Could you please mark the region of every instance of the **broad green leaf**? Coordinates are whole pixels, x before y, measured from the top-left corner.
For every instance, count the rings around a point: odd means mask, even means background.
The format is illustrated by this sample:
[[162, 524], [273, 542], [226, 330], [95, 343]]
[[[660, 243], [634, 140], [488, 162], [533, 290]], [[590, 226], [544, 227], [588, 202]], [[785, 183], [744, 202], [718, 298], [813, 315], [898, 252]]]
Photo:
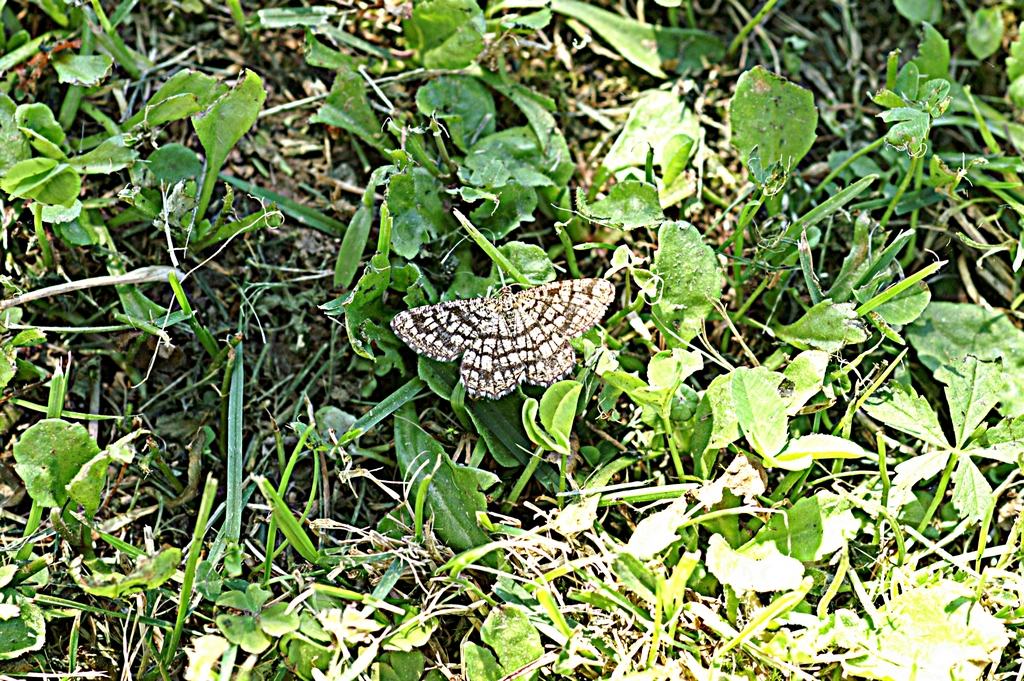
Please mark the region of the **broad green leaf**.
[[644, 23], [624, 17], [580, 0], [551, 0], [551, 11], [579, 20], [588, 26], [628, 61], [655, 77], [668, 78], [668, 71], [681, 72], [703, 69], [705, 65], [719, 62], [724, 56], [724, 47], [718, 37], [711, 33], [694, 29], [684, 29]]
[[936, 449], [921, 455], [913, 457], [895, 466], [895, 474], [889, 497], [889, 508], [897, 510], [914, 500], [913, 489], [918, 483], [931, 479], [944, 469], [951, 455], [949, 449]]
[[1024, 459], [1024, 417], [1006, 418], [971, 441], [971, 446], [965, 451], [971, 456], [979, 456], [1006, 463], [1015, 463], [1019, 465]]
[[732, 390], [732, 374], [719, 375], [709, 384], [698, 406], [695, 421], [694, 443], [700, 452], [724, 447], [740, 438], [742, 434], [737, 416]]
[[4, 388], [16, 374], [17, 369], [16, 354], [16, 349], [3, 342], [0, 346], [0, 391]]
[[677, 533], [678, 528], [689, 518], [689, 512], [688, 503], [684, 498], [673, 502], [667, 507], [643, 518], [636, 525], [623, 551], [627, 554], [639, 560], [646, 561], [656, 556], [681, 538]]
[[802, 350], [815, 349], [830, 353], [837, 353], [846, 345], [860, 343], [867, 339], [867, 334], [856, 314], [853, 303], [836, 303], [826, 298], [811, 308], [796, 322], [775, 328], [776, 335], [781, 339]]
[[[921, 74], [928, 78], [948, 78], [950, 61], [951, 57], [949, 43], [929, 22], [922, 25], [922, 38], [918, 47], [918, 55], [914, 60]], [[935, 4], [940, 6], [940, 0], [926, 0]]]
[[45, 642], [45, 621], [42, 609], [28, 598], [16, 592], [0, 610], [0, 660], [11, 660], [31, 651], [41, 649]]
[[0, 188], [12, 196], [34, 199], [43, 204], [69, 206], [74, 203], [81, 189], [81, 177], [68, 164], [44, 157], [35, 157], [18, 162], [8, 169], [0, 181]]
[[982, 60], [986, 59], [995, 53], [1000, 47], [1005, 29], [1002, 14], [1003, 8], [999, 6], [980, 8], [974, 13], [968, 24], [966, 32], [966, 45], [975, 58]]
[[920, 281], [907, 288], [890, 300], [878, 306], [875, 310], [886, 323], [893, 325], [905, 325], [913, 322], [921, 315], [931, 301], [931, 293], [925, 281]]
[[83, 55], [65, 51], [54, 57], [51, 62], [58, 75], [58, 79], [60, 83], [88, 86], [96, 85], [106, 78], [110, 71], [113, 61], [107, 54]]
[[976, 357], [968, 356], [959, 362], [941, 367], [935, 372], [935, 378], [945, 385], [945, 394], [954, 428], [954, 442], [958, 448], [963, 447], [972, 434], [998, 402], [1003, 392], [1004, 382], [1002, 375], [1002, 368], [995, 362], [979, 362]]
[[163, 145], [152, 152], [146, 162], [149, 169], [158, 181], [171, 185], [183, 180], [198, 177], [202, 171], [202, 162], [194, 151], [178, 143], [169, 143]]
[[167, 548], [152, 556], [144, 555], [137, 560], [131, 572], [124, 574], [110, 570], [109, 566], [98, 562], [92, 565], [93, 569], [87, 574], [83, 573], [79, 566], [72, 566], [71, 573], [80, 587], [89, 594], [109, 598], [119, 598], [125, 595], [146, 590], [156, 589], [172, 577], [181, 565], [182, 557], [180, 549], [174, 548]]
[[441, 194], [444, 188], [426, 169], [414, 167], [405, 172], [391, 175], [386, 192], [386, 201], [393, 223], [391, 232], [393, 249], [399, 255], [407, 259], [415, 258], [423, 245], [452, 229], [455, 224], [442, 202]]
[[[650, 90], [643, 93], [633, 104], [624, 126], [602, 162], [602, 169], [618, 175], [623, 170], [633, 168], [644, 169], [648, 153], [653, 150], [653, 163], [661, 172], [663, 181], [670, 184], [686, 162], [693, 150], [692, 141], [701, 138], [701, 126], [696, 116], [676, 93], [659, 90]], [[687, 139], [692, 145], [685, 150], [682, 145]]]
[[[535, 244], [529, 244], [518, 241], [512, 241], [498, 247], [498, 251], [510, 261], [526, 278], [531, 284], [540, 284], [552, 281], [556, 278], [555, 268], [545, 250]], [[495, 285], [501, 281], [501, 270], [493, 262], [490, 279]]]
[[70, 166], [83, 175], [96, 174], [109, 174], [128, 167], [134, 163], [138, 155], [136, 151], [127, 145], [123, 135], [117, 135], [106, 139], [95, 148], [85, 153], [71, 158], [68, 162]]
[[261, 78], [251, 70], [245, 70], [232, 89], [222, 95], [207, 109], [191, 116], [193, 126], [206, 154], [206, 167], [197, 214], [202, 217], [212, 195], [216, 178], [233, 147], [254, 125], [267, 95]]
[[952, 476], [953, 487], [952, 494], [952, 501], [961, 518], [975, 522], [980, 522], [985, 519], [995, 500], [991, 486], [969, 455], [961, 455]]
[[580, 192], [578, 201], [580, 214], [589, 219], [599, 222], [620, 227], [627, 230], [659, 224], [666, 219], [659, 203], [658, 189], [654, 186], [637, 180], [626, 180], [612, 186], [606, 197], [588, 205], [582, 202], [583, 193]]
[[102, 493], [107, 481], [107, 469], [111, 464], [120, 465], [128, 465], [134, 458], [134, 449], [130, 443], [144, 431], [136, 431], [110, 444], [82, 465], [66, 487], [69, 496], [78, 503], [82, 504], [87, 517], [92, 517], [99, 508]]
[[917, 108], [902, 106], [887, 110], [879, 114], [880, 119], [891, 125], [885, 137], [887, 143], [898, 150], [906, 151], [911, 157], [918, 157], [923, 155], [926, 149], [926, 144], [931, 126], [931, 120], [928, 113]]
[[496, 132], [496, 111], [494, 99], [490, 92], [478, 79], [467, 76], [453, 75], [445, 75], [434, 79], [418, 89], [416, 95], [417, 108], [422, 115], [435, 117], [446, 126], [454, 144], [463, 151], [467, 151], [480, 139]]
[[4, 175], [11, 166], [30, 157], [31, 150], [27, 140], [19, 129], [15, 116], [17, 106], [11, 98], [5, 94], [0, 94], [0, 178]]
[[812, 433], [790, 440], [784, 449], [776, 455], [765, 457], [765, 464], [787, 470], [804, 470], [812, 465], [813, 461], [827, 459], [865, 458], [869, 454], [864, 449], [852, 442], [843, 438], [821, 433]]
[[512, 127], [482, 138], [469, 150], [459, 171], [460, 177], [469, 184], [492, 190], [514, 183], [527, 187], [544, 187], [562, 185], [567, 179], [562, 173], [559, 163], [565, 160], [561, 148], [543, 149], [531, 128], [525, 127]]
[[471, 642], [465, 642], [462, 646], [462, 668], [466, 675], [467, 681], [501, 681], [506, 675], [492, 652], [488, 649]]
[[1001, 361], [1006, 387], [1000, 396], [999, 411], [1005, 416], [1016, 416], [1024, 414], [1024, 334], [1001, 312], [972, 304], [932, 301], [919, 319], [905, 329], [905, 335], [910, 345], [917, 351], [919, 360], [933, 372], [943, 365], [954, 365], [970, 355], [981, 361]]
[[773, 457], [781, 451], [786, 444], [788, 437], [788, 419], [785, 412], [786, 406], [785, 402], [779, 394], [779, 387], [784, 377], [780, 374], [760, 367], [755, 369], [739, 368], [732, 373], [732, 395], [739, 425], [747, 441], [753, 449], [766, 458]]
[[893, 0], [893, 5], [898, 12], [905, 18], [913, 23], [927, 22], [936, 23], [942, 18], [942, 4], [941, 0]]
[[933, 583], [907, 589], [879, 607], [874, 628], [845, 655], [842, 663], [845, 674], [857, 677], [905, 681], [929, 679], [956, 679], [960, 681], [978, 681], [988, 663], [995, 661], [1010, 642], [1005, 625], [976, 600], [975, 586], [942, 578]]
[[510, 674], [535, 661], [543, 654], [544, 650], [539, 633], [525, 613], [513, 606], [507, 605], [491, 610], [481, 628], [481, 640], [495, 650], [500, 663], [506, 674]]
[[770, 515], [767, 525], [760, 530], [754, 539], [755, 543], [773, 542], [780, 552], [803, 562], [815, 562], [832, 556], [860, 531], [862, 522], [852, 513], [852, 503], [828, 491], [819, 491], [814, 496], [801, 498], [790, 508]]
[[421, 679], [425, 664], [425, 659], [423, 654], [417, 651], [393, 651], [385, 654], [375, 663], [372, 677], [378, 681], [415, 681]]
[[311, 123], [322, 123], [340, 128], [353, 135], [382, 152], [388, 152], [388, 138], [382, 130], [381, 122], [370, 106], [367, 91], [367, 84], [364, 78], [355, 70], [355, 66], [350, 64], [338, 70], [330, 93], [321, 108], [309, 119]]
[[395, 425], [395, 451], [400, 471], [410, 484], [410, 489], [416, 490], [421, 479], [428, 474], [433, 476], [427, 495], [426, 509], [433, 515], [435, 530], [440, 538], [458, 552], [487, 543], [488, 537], [476, 523], [476, 513], [486, 511], [486, 498], [478, 489], [478, 478], [452, 462], [439, 443], [425, 432], [419, 425], [412, 405], [408, 403], [396, 412]]
[[872, 394], [865, 403], [863, 408], [868, 415], [890, 427], [910, 435], [938, 449], [949, 449], [950, 447], [939, 423], [937, 414], [924, 397], [919, 396], [913, 388], [896, 382], [890, 382], [880, 390]]
[[148, 127], [153, 127], [175, 120], [179, 120], [201, 111], [209, 106], [229, 89], [217, 79], [198, 71], [183, 69], [172, 76], [154, 93], [138, 113], [129, 118], [124, 124], [123, 130], [142, 124]]
[[[471, 219], [481, 232], [491, 239], [496, 240], [503, 238], [519, 227], [523, 222], [532, 222], [538, 203], [537, 190], [512, 181], [492, 192], [479, 191], [479, 193], [486, 196], [482, 204], [473, 210], [470, 214]], [[463, 187], [462, 192], [464, 198], [471, 200], [469, 194], [478, 190], [469, 187]]]
[[581, 383], [572, 380], [558, 381], [548, 388], [540, 400], [539, 413], [541, 423], [546, 431], [550, 434], [557, 446], [556, 451], [566, 456], [570, 455], [570, 436], [576, 415], [578, 399], [583, 387]]
[[774, 542], [767, 542], [749, 545], [737, 550], [732, 549], [724, 538], [718, 534], [713, 534], [709, 541], [705, 560], [708, 571], [716, 577], [721, 583], [729, 586], [739, 593], [786, 591], [799, 587], [804, 573], [804, 567], [800, 561], [781, 553]]
[[483, 35], [486, 29], [482, 10], [474, 0], [421, 0], [415, 3], [411, 17], [403, 22], [402, 26], [408, 46], [417, 53], [420, 62], [426, 67], [432, 69], [459, 69], [469, 66], [484, 48]]
[[665, 339], [672, 345], [689, 341], [699, 333], [703, 322], [721, 296], [723, 277], [714, 250], [704, 242], [700, 234], [694, 226], [684, 221], [670, 221], [662, 224], [658, 232], [658, 248], [655, 253], [652, 272], [664, 281], [663, 295], [655, 306], [655, 311], [662, 321], [674, 324], [673, 333]]
[[83, 426], [58, 419], [44, 419], [34, 424], [25, 431], [14, 445], [15, 470], [25, 483], [26, 490], [35, 503], [44, 507], [61, 508], [68, 499], [67, 486], [79, 472], [100, 450], [98, 446]]
[[236, 645], [248, 654], [260, 654], [269, 648], [272, 643], [271, 638], [260, 628], [256, 617], [249, 615], [237, 615], [223, 614], [217, 616], [215, 622], [218, 628], [227, 640]]
[[754, 153], [760, 160], [761, 166], [767, 170], [777, 165], [786, 173], [793, 169], [810, 149], [815, 139], [818, 115], [811, 92], [758, 66], [742, 74], [737, 82], [736, 91], [730, 103], [729, 112], [733, 144], [746, 163]]
[[796, 414], [812, 397], [819, 393], [822, 389], [829, 361], [828, 353], [816, 350], [809, 350], [800, 353], [792, 359], [783, 372], [787, 382], [783, 384], [783, 397], [786, 402], [786, 413], [791, 416]]
[[66, 137], [65, 133], [57, 121], [51, 109], [44, 104], [36, 103], [19, 105], [14, 113], [15, 121], [22, 133], [26, 135], [31, 146], [48, 158], [63, 160], [66, 156], [60, 147], [64, 144]]

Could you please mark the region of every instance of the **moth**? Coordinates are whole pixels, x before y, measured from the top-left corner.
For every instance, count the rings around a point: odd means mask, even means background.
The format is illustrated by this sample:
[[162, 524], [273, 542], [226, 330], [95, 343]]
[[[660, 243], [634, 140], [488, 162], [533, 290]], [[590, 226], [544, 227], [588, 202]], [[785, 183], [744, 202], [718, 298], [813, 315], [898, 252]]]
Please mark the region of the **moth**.
[[583, 334], [602, 319], [615, 294], [614, 286], [605, 279], [577, 279], [550, 283], [517, 292], [510, 287], [503, 287], [496, 296], [452, 301], [410, 309], [395, 316], [391, 326], [396, 335], [416, 352], [439, 361], [455, 361], [461, 356], [460, 376], [470, 397], [498, 399], [514, 390], [522, 382], [546, 387], [566, 375], [575, 365], [575, 352], [569, 341]]

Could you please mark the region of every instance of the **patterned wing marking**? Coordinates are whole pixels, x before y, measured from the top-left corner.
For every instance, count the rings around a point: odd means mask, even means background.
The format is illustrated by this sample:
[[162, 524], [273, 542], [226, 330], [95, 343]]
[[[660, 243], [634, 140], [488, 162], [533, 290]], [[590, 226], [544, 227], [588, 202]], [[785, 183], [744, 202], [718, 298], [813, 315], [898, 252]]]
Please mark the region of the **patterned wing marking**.
[[611, 282], [601, 279], [578, 279], [551, 283], [517, 293], [518, 305], [528, 310], [530, 315], [544, 331], [543, 338], [551, 338], [557, 336], [572, 338], [583, 334], [601, 320], [614, 298], [615, 290]]
[[533, 361], [527, 366], [526, 382], [540, 386], [547, 386], [552, 384], [567, 375], [575, 365], [575, 353], [571, 345], [567, 340], [563, 340], [561, 344], [556, 346], [553, 353], [547, 356], [543, 356], [539, 353], [534, 353]]
[[521, 325], [516, 318], [499, 318], [490, 328], [481, 332], [463, 356], [460, 373], [468, 395], [475, 398], [480, 397], [491, 399], [498, 399], [511, 392], [524, 380], [529, 359], [529, 352], [523, 340]]
[[476, 337], [477, 331], [493, 323], [496, 316], [478, 299], [467, 299], [414, 308], [400, 313], [393, 318], [391, 326], [396, 335], [416, 352], [439, 361], [453, 361], [467, 350]]

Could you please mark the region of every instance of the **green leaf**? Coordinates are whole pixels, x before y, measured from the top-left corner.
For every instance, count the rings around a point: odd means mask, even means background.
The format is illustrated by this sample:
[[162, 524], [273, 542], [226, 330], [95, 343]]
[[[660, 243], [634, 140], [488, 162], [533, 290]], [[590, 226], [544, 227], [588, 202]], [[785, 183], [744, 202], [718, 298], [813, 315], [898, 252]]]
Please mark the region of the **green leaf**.
[[1002, 14], [1004, 9], [1000, 6], [982, 8], [976, 11], [969, 21], [966, 32], [966, 45], [975, 58], [983, 60], [995, 53], [1000, 47], [1005, 29]]
[[[529, 244], [518, 241], [512, 241], [498, 247], [498, 251], [509, 260], [526, 279], [530, 284], [541, 284], [555, 280], [556, 272], [553, 263], [545, 250], [535, 244]], [[490, 281], [495, 284], [501, 281], [500, 270], [497, 265], [492, 263]]]
[[43, 103], [33, 103], [19, 105], [15, 112], [15, 120], [21, 132], [29, 137], [29, 143], [38, 151], [49, 158], [62, 160], [66, 157], [60, 147], [65, 142], [66, 136], [50, 108]]
[[0, 180], [0, 189], [15, 197], [35, 199], [43, 204], [69, 206], [75, 201], [81, 189], [81, 177], [68, 164], [44, 157], [36, 157], [21, 161], [9, 168]]
[[776, 165], [787, 173], [794, 168], [810, 149], [815, 139], [818, 115], [811, 92], [759, 66], [742, 74], [737, 82], [736, 91], [729, 105], [730, 123], [733, 131], [732, 142], [746, 163], [755, 152], [762, 167], [768, 170]]
[[15, 116], [17, 107], [12, 99], [5, 94], [0, 94], [0, 178], [6, 173], [11, 166], [30, 157], [31, 153], [31, 148], [18, 126]]
[[801, 562], [780, 552], [774, 542], [754, 543], [737, 550], [732, 549], [724, 538], [719, 534], [714, 534], [710, 537], [705, 561], [709, 572], [715, 576], [721, 583], [729, 586], [739, 593], [756, 592], [788, 591], [796, 588], [800, 585], [804, 572], [804, 567]]
[[14, 594], [7, 603], [0, 605], [0, 660], [9, 660], [14, 659], [28, 652], [42, 648], [45, 642], [45, 622], [43, 611], [31, 600], [19, 594]]
[[790, 508], [771, 515], [766, 525], [755, 536], [754, 543], [773, 542], [781, 553], [806, 563], [819, 561], [832, 556], [856, 536], [863, 523], [852, 513], [852, 504], [838, 495], [825, 491], [818, 491], [814, 496], [801, 498]]
[[254, 126], [266, 95], [261, 78], [251, 70], [245, 70], [233, 88], [219, 97], [209, 108], [191, 117], [193, 126], [206, 154], [206, 168], [197, 213], [199, 217], [204, 216], [215, 185], [215, 180], [233, 146]]
[[395, 415], [395, 450], [400, 471], [410, 484], [410, 489], [415, 490], [424, 475], [433, 475], [432, 481], [427, 491], [426, 507], [433, 516], [437, 535], [457, 552], [485, 544], [489, 538], [476, 523], [476, 513], [486, 511], [486, 499], [478, 489], [478, 478], [463, 467], [455, 465], [437, 442], [420, 427], [412, 404], [405, 404]]
[[[578, 399], [583, 387], [581, 383], [573, 380], [563, 380], [556, 383], [547, 388], [540, 401], [539, 410], [540, 421], [546, 432], [550, 435], [554, 445], [553, 450], [565, 456], [570, 455], [570, 437], [576, 414]], [[524, 426], [526, 423], [524, 410]]]
[[202, 163], [197, 154], [189, 148], [177, 143], [169, 143], [163, 145], [152, 152], [146, 162], [149, 169], [158, 181], [171, 185], [183, 180], [198, 177], [202, 171]]
[[942, 5], [941, 0], [894, 0], [893, 4], [897, 11], [905, 18], [913, 23], [927, 22], [936, 23], [942, 18]]
[[925, 398], [918, 395], [912, 387], [891, 381], [884, 387], [870, 396], [863, 407], [869, 416], [895, 429], [908, 434], [939, 449], [948, 449], [949, 445], [939, 423], [936, 413]]
[[515, 606], [506, 605], [491, 610], [481, 628], [481, 640], [495, 650], [501, 665], [506, 674], [510, 674], [526, 666], [540, 658], [544, 651], [540, 635], [525, 613]]
[[87, 576], [73, 566], [71, 572], [76, 581], [83, 590], [92, 595], [108, 598], [117, 598], [140, 591], [156, 589], [172, 577], [181, 565], [182, 557], [180, 549], [167, 547], [154, 556], [144, 555], [136, 560], [133, 570], [126, 574], [110, 571], [109, 566], [98, 562], [93, 564], [95, 568]]
[[452, 229], [454, 222], [442, 202], [441, 194], [443, 187], [437, 179], [423, 168], [413, 167], [405, 172], [392, 175], [386, 191], [386, 202], [393, 220], [391, 245], [397, 254], [407, 259], [415, 258], [423, 245]]
[[827, 434], [817, 433], [811, 433], [790, 440], [782, 451], [776, 455], [770, 457], [766, 456], [765, 461], [766, 466], [772, 466], [788, 470], [804, 470], [810, 467], [815, 460], [832, 459], [857, 459], [864, 458], [869, 455], [863, 448], [846, 439]]
[[316, 113], [309, 119], [311, 123], [321, 123], [339, 128], [354, 135], [371, 146], [383, 152], [388, 151], [388, 140], [376, 115], [370, 105], [367, 93], [367, 83], [351, 64], [337, 70], [332, 89], [324, 103]]
[[562, 185], [569, 179], [562, 173], [560, 165], [565, 159], [562, 155], [566, 150], [555, 147], [546, 150], [542, 148], [535, 133], [529, 127], [516, 127], [506, 129], [483, 138], [469, 150], [459, 172], [460, 177], [469, 184], [491, 190], [515, 183], [527, 187], [546, 187]]
[[785, 412], [785, 403], [779, 394], [778, 389], [784, 377], [778, 373], [760, 367], [755, 369], [739, 368], [732, 373], [732, 395], [739, 425], [749, 444], [762, 456], [771, 457], [780, 452], [786, 444], [788, 437], [788, 419]]
[[462, 644], [462, 667], [465, 671], [467, 681], [501, 681], [506, 675], [494, 655], [488, 649], [471, 642]]
[[[537, 190], [513, 182], [499, 188], [494, 192], [479, 192], [486, 195], [486, 200], [471, 212], [470, 216], [481, 232], [493, 240], [502, 239], [525, 222], [532, 222], [538, 203]], [[469, 187], [463, 187], [462, 192], [464, 198], [470, 200], [469, 194], [478, 190]]]
[[775, 328], [776, 336], [800, 349], [816, 349], [831, 353], [839, 352], [846, 345], [860, 343], [867, 339], [867, 335], [855, 312], [855, 306], [851, 303], [835, 303], [826, 298], [811, 308], [797, 322]]
[[1017, 36], [1010, 45], [1009, 50], [1009, 55], [1006, 59], [1006, 74], [1007, 80], [1011, 82], [1016, 81], [1024, 75], [1024, 24], [1018, 26]]
[[702, 237], [694, 226], [684, 221], [670, 221], [662, 224], [658, 232], [658, 247], [655, 253], [652, 272], [664, 281], [663, 295], [655, 306], [655, 311], [664, 321], [676, 323], [675, 336], [667, 337], [668, 343], [688, 342], [698, 334], [705, 319], [721, 296], [723, 278], [714, 250], [703, 242]]
[[829, 354], [822, 351], [810, 350], [800, 353], [790, 361], [783, 373], [788, 383], [784, 385], [783, 396], [787, 404], [787, 414], [792, 415], [796, 414], [807, 402], [811, 398], [822, 390], [827, 368], [829, 363]]
[[915, 321], [923, 312], [931, 301], [931, 293], [925, 281], [919, 281], [899, 293], [893, 298], [877, 307], [874, 311], [887, 323], [893, 325], [904, 325]]
[[75, 501], [83, 506], [86, 516], [91, 518], [99, 508], [102, 493], [107, 481], [107, 469], [111, 464], [126, 465], [132, 462], [135, 452], [130, 443], [144, 431], [136, 431], [112, 443], [85, 463], [68, 483], [66, 487], [69, 496]]
[[732, 389], [732, 374], [716, 376], [705, 391], [698, 406], [695, 418], [696, 423], [694, 437], [697, 452], [701, 452], [724, 447], [740, 438], [742, 434], [739, 424]]
[[88, 152], [74, 157], [69, 160], [68, 164], [82, 175], [97, 174], [109, 174], [131, 166], [135, 161], [138, 155], [136, 151], [127, 145], [123, 134], [107, 138], [96, 147]]
[[422, 115], [435, 117], [446, 125], [453, 143], [463, 151], [467, 151], [480, 139], [496, 132], [496, 112], [494, 99], [489, 90], [478, 80], [469, 76], [445, 75], [432, 80], [420, 88], [416, 94], [417, 108]]
[[252, 654], [260, 654], [269, 648], [272, 643], [271, 638], [264, 633], [260, 627], [255, 616], [247, 615], [224, 615], [217, 616], [215, 622], [218, 628], [227, 640], [236, 645], [246, 652]]
[[[918, 47], [918, 55], [914, 60], [920, 74], [928, 78], [949, 78], [950, 54], [949, 42], [929, 23], [924, 23], [922, 27], [922, 38]], [[936, 5], [940, 4], [938, 0], [928, 0], [934, 1]]]
[[[701, 127], [698, 119], [682, 99], [672, 91], [650, 90], [643, 93], [633, 104], [623, 128], [602, 161], [602, 167], [613, 174], [628, 168], [641, 168], [645, 166], [649, 148], [653, 150], [653, 159], [655, 166], [661, 169], [664, 175], [675, 160], [672, 152], [677, 145], [674, 141], [684, 137], [693, 140], [701, 137]], [[665, 182], [672, 181], [666, 177]]]
[[659, 203], [658, 189], [654, 186], [637, 180], [626, 180], [612, 186], [606, 197], [588, 206], [582, 202], [584, 194], [580, 192], [578, 201], [580, 214], [588, 219], [620, 227], [627, 230], [659, 224], [666, 219]]
[[926, 143], [930, 130], [931, 119], [927, 113], [916, 108], [906, 107], [897, 107], [883, 112], [878, 116], [888, 123], [894, 123], [889, 129], [885, 138], [887, 143], [896, 149], [905, 151], [912, 156], [921, 156], [925, 151]]
[[375, 664], [373, 678], [379, 681], [418, 681], [422, 676], [425, 664], [425, 659], [423, 654], [417, 651], [395, 652], [385, 653]]
[[908, 588], [881, 605], [873, 619], [875, 624], [865, 637], [856, 639], [842, 661], [844, 675], [876, 679], [980, 679], [985, 666], [998, 659], [1009, 641], [1005, 625], [976, 600], [975, 586], [946, 579], [940, 579], [928, 584]]
[[1004, 313], [972, 304], [932, 301], [918, 320], [906, 328], [905, 335], [910, 345], [917, 351], [920, 361], [933, 372], [943, 365], [955, 365], [968, 356], [973, 356], [982, 361], [1001, 361], [1006, 387], [1000, 396], [1000, 412], [1006, 416], [1018, 416], [1024, 414], [1024, 333], [1011, 322]]
[[274, 638], [278, 638], [298, 629], [300, 622], [298, 614], [294, 612], [289, 612], [289, 605], [285, 603], [275, 603], [262, 611], [259, 617], [260, 627], [265, 633]]
[[96, 85], [107, 77], [114, 61], [106, 54], [83, 55], [65, 51], [54, 57], [51, 62], [58, 75], [58, 79], [60, 83], [88, 86]]
[[945, 394], [954, 428], [954, 442], [958, 448], [963, 447], [972, 434], [998, 402], [1003, 392], [1004, 383], [1001, 366], [993, 362], [979, 362], [976, 357], [968, 356], [958, 363], [942, 366], [935, 373], [935, 378], [945, 385]]
[[68, 499], [67, 486], [79, 472], [100, 450], [98, 446], [83, 426], [58, 419], [44, 419], [32, 425], [20, 437], [14, 446], [15, 470], [25, 483], [26, 491], [36, 504], [51, 508], [61, 508]]
[[981, 522], [986, 518], [995, 500], [991, 486], [969, 455], [961, 455], [952, 476], [953, 487], [952, 494], [952, 503], [959, 513], [961, 518], [975, 522]]
[[666, 69], [678, 73], [703, 69], [706, 63], [718, 63], [725, 55], [724, 47], [718, 37], [711, 33], [694, 29], [685, 29], [642, 23], [616, 14], [579, 0], [551, 0], [551, 11], [579, 20], [588, 26], [628, 61], [653, 76], [667, 79]]
[[419, 0], [415, 5], [411, 17], [403, 22], [402, 27], [409, 47], [417, 53], [420, 61], [425, 67], [432, 69], [459, 69], [469, 66], [484, 47], [483, 36], [486, 29], [482, 10], [474, 0]]
[[175, 120], [179, 120], [206, 109], [229, 89], [217, 79], [198, 71], [183, 69], [172, 76], [153, 94], [140, 111], [126, 121], [122, 129], [126, 129], [140, 125], [151, 128]]

